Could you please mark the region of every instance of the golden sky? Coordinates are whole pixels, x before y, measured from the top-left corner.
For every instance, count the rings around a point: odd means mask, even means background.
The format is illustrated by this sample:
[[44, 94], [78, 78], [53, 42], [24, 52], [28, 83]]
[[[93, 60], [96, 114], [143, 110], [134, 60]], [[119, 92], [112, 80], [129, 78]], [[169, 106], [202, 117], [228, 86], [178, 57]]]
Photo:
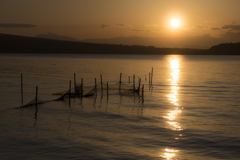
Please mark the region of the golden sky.
[[[240, 8], [240, 0], [0, 0], [0, 33], [14, 34], [18, 35], [33, 36], [40, 34], [44, 34], [51, 33], [63, 36], [67, 36], [82, 40], [87, 38], [94, 39], [114, 38], [119, 37], [130, 37], [135, 36], [149, 38], [154, 41], [153, 45], [161, 47], [184, 47], [189, 41], [189, 44], [199, 46], [198, 48], [206, 48], [207, 44], [211, 45], [215, 43], [226, 42], [236, 42], [240, 41]], [[174, 28], [171, 24], [172, 19], [178, 19], [180, 23], [179, 26]], [[199, 44], [191, 44], [194, 39]], [[152, 45], [149, 41], [146, 45]]]

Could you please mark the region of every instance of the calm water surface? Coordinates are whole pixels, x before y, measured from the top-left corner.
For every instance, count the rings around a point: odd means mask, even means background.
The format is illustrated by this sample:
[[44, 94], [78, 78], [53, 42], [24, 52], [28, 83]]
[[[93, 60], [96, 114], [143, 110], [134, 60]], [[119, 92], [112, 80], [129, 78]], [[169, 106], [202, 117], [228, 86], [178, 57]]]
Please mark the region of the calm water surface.
[[[240, 73], [240, 56], [172, 56], [102, 55], [21, 55], [16, 54], [10, 55], [0, 55], [0, 159], [138, 159], [170, 159], [176, 159], [180, 160], [191, 159], [201, 160], [206, 159], [214, 160], [221, 159], [240, 159]], [[118, 83], [121, 72], [123, 83], [132, 86], [132, 76], [136, 74], [136, 82], [139, 77], [144, 85], [144, 104], [138, 95], [121, 95], [111, 92], [107, 98], [105, 89], [103, 92], [99, 91], [97, 98], [74, 98], [51, 102], [35, 106], [22, 109], [13, 109], [29, 102], [35, 98], [35, 89], [38, 85], [38, 97], [42, 100], [50, 100], [58, 98], [54, 93], [67, 90], [75, 72], [77, 83], [81, 83], [81, 77], [85, 86], [94, 86], [95, 78], [100, 82], [100, 74], [102, 74], [104, 83], [108, 82], [111, 85]], [[149, 76], [153, 66], [153, 74], [152, 87], [149, 86]], [[23, 76], [23, 102], [21, 98], [21, 72]]]

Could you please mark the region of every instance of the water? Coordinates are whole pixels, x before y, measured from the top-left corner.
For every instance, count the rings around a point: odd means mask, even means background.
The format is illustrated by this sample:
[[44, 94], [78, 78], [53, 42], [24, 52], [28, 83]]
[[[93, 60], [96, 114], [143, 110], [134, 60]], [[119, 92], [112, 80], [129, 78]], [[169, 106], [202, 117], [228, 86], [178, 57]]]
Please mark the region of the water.
[[[176, 159], [180, 160], [187, 159], [240, 159], [240, 101], [239, 97], [240, 89], [240, 57], [236, 56], [179, 56], [173, 55], [169, 56], [105, 55], [27, 55], [0, 55], [0, 101], [0, 159], [157, 159]], [[20, 79], [21, 72], [23, 76], [23, 104], [27, 103], [35, 98], [35, 87], [39, 86], [39, 100], [49, 100], [57, 98], [52, 93], [68, 90], [69, 80], [73, 80], [73, 73], [76, 73], [78, 84], [83, 77], [85, 85], [94, 85], [95, 78], [99, 81], [101, 73], [103, 77], [103, 81], [112, 84], [118, 83], [120, 73], [124, 74], [121, 80], [128, 85], [128, 76], [141, 77], [144, 85], [144, 104], [139, 96], [110, 94], [108, 100], [105, 91], [102, 95], [98, 92], [98, 98], [83, 98], [82, 103], [80, 98], [71, 99], [69, 104], [68, 98], [63, 101], [50, 102], [38, 106], [37, 111], [35, 106], [22, 109], [12, 109], [22, 105]], [[153, 86], [149, 90], [149, 74], [153, 66]]]

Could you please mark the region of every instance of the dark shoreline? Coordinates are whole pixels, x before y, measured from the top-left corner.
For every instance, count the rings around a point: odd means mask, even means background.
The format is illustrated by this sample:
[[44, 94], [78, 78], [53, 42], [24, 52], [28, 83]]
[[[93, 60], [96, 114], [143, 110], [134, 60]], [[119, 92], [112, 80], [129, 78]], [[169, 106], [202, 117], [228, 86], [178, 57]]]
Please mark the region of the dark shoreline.
[[28, 53], [35, 54], [33, 53], [66, 54], [120, 54], [125, 55], [123, 54], [148, 55], [240, 55], [240, 43], [234, 43], [222, 44], [214, 46], [209, 49], [200, 49], [178, 48], [157, 48], [153, 46], [146, 46], [134, 45], [130, 46], [126, 45], [103, 44], [80, 42], [68, 41], [56, 40], [40, 38], [20, 36], [5, 34], [0, 34], [0, 53]]

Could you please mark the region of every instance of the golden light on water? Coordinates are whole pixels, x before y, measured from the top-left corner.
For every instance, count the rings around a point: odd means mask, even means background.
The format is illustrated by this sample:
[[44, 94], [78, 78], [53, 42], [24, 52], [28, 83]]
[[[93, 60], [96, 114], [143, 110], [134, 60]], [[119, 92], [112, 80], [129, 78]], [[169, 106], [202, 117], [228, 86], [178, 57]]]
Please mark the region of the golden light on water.
[[169, 159], [175, 157], [175, 153], [180, 151], [178, 150], [170, 149], [166, 148], [165, 151], [165, 153], [161, 156], [164, 158]]
[[171, 84], [171, 93], [168, 95], [167, 96], [170, 102], [171, 103], [175, 105], [175, 106], [179, 106], [178, 101], [178, 94], [179, 86], [178, 88], [179, 73], [180, 69], [179, 71], [179, 60], [175, 59], [171, 59], [170, 62], [171, 75], [171, 79], [169, 79], [169, 80]]
[[[163, 117], [166, 118], [168, 120], [167, 123], [168, 124], [170, 129], [175, 131], [179, 131], [183, 130], [180, 124], [176, 120], [179, 114], [181, 114], [182, 110], [180, 108], [180, 104], [177, 102], [179, 101], [178, 96], [178, 92], [180, 88], [178, 85], [180, 69], [180, 63], [178, 59], [177, 58], [173, 58], [169, 61], [170, 67], [170, 79], [168, 79], [170, 83], [171, 88], [170, 86], [171, 91], [170, 92], [167, 96], [170, 103], [174, 105], [174, 108], [169, 111], [168, 112], [166, 116]], [[176, 152], [179, 152], [179, 150], [170, 149], [166, 148], [163, 155], [161, 155], [163, 158], [170, 159], [176, 156]], [[175, 140], [177, 140], [180, 138], [176, 137], [175, 136]]]

